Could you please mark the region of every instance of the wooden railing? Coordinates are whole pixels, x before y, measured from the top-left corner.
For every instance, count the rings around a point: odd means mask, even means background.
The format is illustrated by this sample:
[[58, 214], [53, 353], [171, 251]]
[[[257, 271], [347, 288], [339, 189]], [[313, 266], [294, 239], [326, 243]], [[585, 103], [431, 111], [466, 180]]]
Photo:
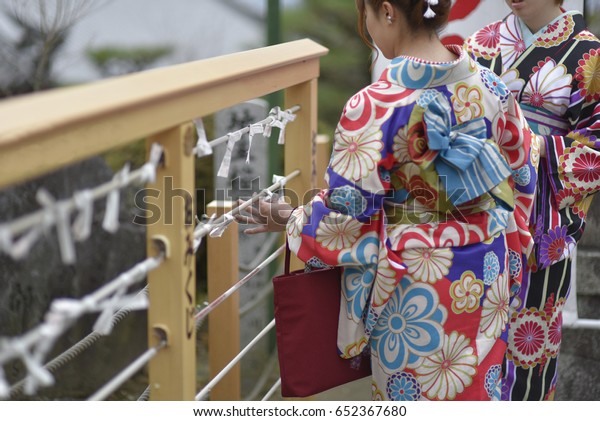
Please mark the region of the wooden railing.
[[[168, 345], [149, 363], [150, 397], [154, 400], [193, 400], [196, 392], [195, 331], [194, 327], [195, 291], [195, 254], [190, 252], [194, 226], [195, 157], [192, 151], [197, 137], [191, 121], [247, 100], [284, 90], [284, 108], [300, 105], [295, 122], [286, 129], [284, 173], [300, 168], [301, 174], [288, 183], [287, 188], [297, 192], [308, 192], [314, 185], [314, 147], [316, 143], [317, 105], [317, 81], [319, 74], [319, 58], [328, 52], [324, 47], [305, 39], [275, 46], [134, 74], [80, 86], [64, 88], [0, 101], [0, 189], [21, 183], [65, 166], [128, 144], [141, 138], [147, 138], [147, 146], [158, 142], [164, 149], [163, 165], [159, 168], [156, 182], [146, 187], [160, 191], [157, 197], [148, 198], [149, 205], [158, 206], [164, 212], [166, 206], [171, 206], [172, 221], [161, 220], [147, 227], [147, 254], [155, 254], [154, 239], [160, 239], [166, 248], [167, 258], [161, 266], [148, 275], [149, 295], [148, 328], [149, 346], [154, 347], [160, 339], [156, 334], [166, 335]], [[174, 182], [168, 187], [191, 192], [188, 199], [166, 203], [164, 180], [169, 176]]]

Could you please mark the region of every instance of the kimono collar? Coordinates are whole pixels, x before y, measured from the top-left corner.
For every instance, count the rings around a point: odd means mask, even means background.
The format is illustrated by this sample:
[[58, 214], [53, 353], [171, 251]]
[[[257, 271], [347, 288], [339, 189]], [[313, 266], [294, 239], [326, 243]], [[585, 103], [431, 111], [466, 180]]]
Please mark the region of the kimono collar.
[[436, 62], [423, 60], [415, 57], [403, 56], [399, 56], [393, 59], [381, 76], [380, 80], [386, 80], [392, 83], [411, 89], [419, 89], [430, 88], [444, 85], [464, 79], [476, 72], [475, 65], [460, 46], [453, 45], [446, 48], [459, 56], [456, 60], [449, 62]]
[[543, 27], [534, 34], [531, 31], [525, 23], [517, 16], [513, 15], [519, 25], [524, 43], [526, 48], [528, 48], [538, 39], [543, 38], [546, 33], [552, 27], [569, 16], [573, 16], [575, 18], [576, 15], [581, 15], [581, 13], [577, 11], [563, 11], [563, 13]]

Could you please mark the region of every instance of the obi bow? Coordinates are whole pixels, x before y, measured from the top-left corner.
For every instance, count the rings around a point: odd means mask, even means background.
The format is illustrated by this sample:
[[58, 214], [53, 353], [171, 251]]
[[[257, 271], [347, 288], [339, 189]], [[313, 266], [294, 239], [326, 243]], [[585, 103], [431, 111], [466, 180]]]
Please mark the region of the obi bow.
[[427, 105], [424, 115], [429, 149], [439, 151], [434, 163], [437, 172], [451, 202], [457, 206], [476, 198], [491, 190], [512, 174], [510, 167], [495, 144], [487, 140], [487, 128], [483, 118], [477, 118], [456, 126], [451, 126], [451, 106], [445, 98], [440, 95]]

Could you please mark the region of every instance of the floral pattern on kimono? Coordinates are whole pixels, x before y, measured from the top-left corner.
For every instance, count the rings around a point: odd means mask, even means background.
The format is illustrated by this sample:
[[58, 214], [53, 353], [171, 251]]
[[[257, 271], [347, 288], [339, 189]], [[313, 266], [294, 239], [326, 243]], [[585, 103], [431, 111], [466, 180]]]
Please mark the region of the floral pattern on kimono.
[[514, 15], [483, 28], [466, 41], [466, 48], [479, 62], [499, 75], [518, 100], [532, 130], [545, 139], [546, 155], [539, 164], [538, 185], [530, 227], [536, 244], [526, 268], [521, 289], [515, 297], [512, 308], [503, 395], [503, 399], [518, 400], [553, 399], [557, 377], [557, 361], [561, 340], [563, 307], [571, 287], [571, 259], [574, 248], [584, 232], [586, 215], [594, 195], [600, 186], [600, 41], [588, 31], [582, 15], [577, 12], [564, 12], [561, 16], [534, 34]]
[[524, 257], [533, 247], [528, 227], [536, 178], [536, 147], [531, 145], [531, 132], [508, 87], [495, 74], [480, 66], [457, 47], [452, 50], [461, 57], [450, 63], [433, 63], [403, 56], [395, 58], [377, 81], [358, 92], [346, 103], [335, 133], [333, 151], [326, 175], [328, 186], [307, 204], [294, 210], [287, 227], [288, 244], [301, 260], [344, 267], [338, 334], [338, 350], [343, 359], [371, 354], [373, 399], [398, 400], [463, 400], [498, 399], [501, 385], [500, 369], [506, 347], [510, 288], [520, 285]]

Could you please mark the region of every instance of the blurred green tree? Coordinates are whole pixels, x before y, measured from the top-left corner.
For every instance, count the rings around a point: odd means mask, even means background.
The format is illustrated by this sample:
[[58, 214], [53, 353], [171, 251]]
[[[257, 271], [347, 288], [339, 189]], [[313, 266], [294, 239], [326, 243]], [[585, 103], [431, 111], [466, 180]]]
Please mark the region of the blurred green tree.
[[133, 47], [107, 46], [98, 48], [90, 49], [86, 51], [87, 56], [102, 77], [109, 77], [142, 71], [150, 67], [159, 60], [173, 53], [175, 47], [168, 45], [160, 46], [145, 46]]
[[103, 5], [105, 1], [81, 0], [5, 0], [0, 6], [0, 13], [6, 17], [6, 25], [0, 28], [0, 97], [7, 97], [51, 88], [57, 85], [54, 77], [52, 68], [55, 57], [67, 39], [74, 25], [85, 15], [89, 13], [94, 9]]
[[283, 36], [285, 41], [303, 38], [309, 38], [330, 49], [329, 54], [321, 59], [321, 75], [319, 79], [319, 133], [332, 135], [341, 114], [343, 106], [350, 97], [359, 90], [370, 83], [371, 79], [370, 71], [371, 57], [371, 52], [363, 43], [357, 31], [357, 15], [355, 2], [350, 0], [305, 0], [302, 5], [295, 9], [287, 10], [283, 15]]

